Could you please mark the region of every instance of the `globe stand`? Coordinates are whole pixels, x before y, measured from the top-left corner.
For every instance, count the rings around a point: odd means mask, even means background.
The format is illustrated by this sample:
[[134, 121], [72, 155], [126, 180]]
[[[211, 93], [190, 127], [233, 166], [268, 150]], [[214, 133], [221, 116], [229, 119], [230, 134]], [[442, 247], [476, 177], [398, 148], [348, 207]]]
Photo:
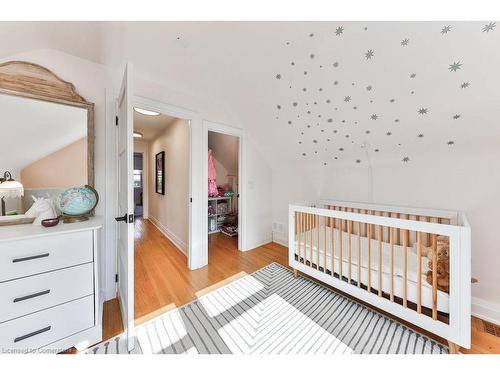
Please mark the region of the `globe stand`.
[[67, 215], [63, 215], [63, 223], [75, 223], [79, 222], [88, 221], [89, 220], [88, 216], [84, 215], [73, 216]]

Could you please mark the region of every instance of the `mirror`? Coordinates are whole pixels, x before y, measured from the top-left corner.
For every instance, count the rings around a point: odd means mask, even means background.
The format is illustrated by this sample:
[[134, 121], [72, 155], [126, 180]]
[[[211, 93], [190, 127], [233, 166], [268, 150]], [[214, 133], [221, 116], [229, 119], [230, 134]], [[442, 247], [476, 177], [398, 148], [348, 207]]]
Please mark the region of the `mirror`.
[[[23, 214], [34, 204], [34, 198], [50, 198], [54, 203], [60, 193], [68, 188], [86, 185], [94, 186], [93, 153], [93, 104], [87, 102], [74, 91], [73, 85], [61, 80], [50, 71], [35, 64], [20, 62], [13, 62], [0, 65], [0, 125], [2, 142], [0, 144], [0, 179], [5, 180], [0, 184], [0, 188], [8, 182], [13, 187], [8, 194], [4, 193], [1, 215]], [[20, 196], [22, 189], [24, 194]]]

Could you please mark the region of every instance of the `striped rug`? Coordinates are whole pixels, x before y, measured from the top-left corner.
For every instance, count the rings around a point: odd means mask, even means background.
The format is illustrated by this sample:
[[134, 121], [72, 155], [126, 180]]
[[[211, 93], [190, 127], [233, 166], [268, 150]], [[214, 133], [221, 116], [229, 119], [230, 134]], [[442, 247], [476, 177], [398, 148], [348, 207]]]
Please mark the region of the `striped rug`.
[[[177, 309], [168, 312], [137, 327], [134, 353], [192, 354], [197, 353], [232, 353], [257, 354], [272, 353], [295, 354], [351, 354], [355, 353], [378, 354], [443, 354], [448, 352], [446, 347], [392, 319], [388, 318], [313, 281], [302, 277], [294, 278], [292, 272], [279, 264], [273, 263], [249, 275], [237, 280]], [[127, 353], [125, 336], [121, 335], [87, 349], [86, 354], [104, 354]]]

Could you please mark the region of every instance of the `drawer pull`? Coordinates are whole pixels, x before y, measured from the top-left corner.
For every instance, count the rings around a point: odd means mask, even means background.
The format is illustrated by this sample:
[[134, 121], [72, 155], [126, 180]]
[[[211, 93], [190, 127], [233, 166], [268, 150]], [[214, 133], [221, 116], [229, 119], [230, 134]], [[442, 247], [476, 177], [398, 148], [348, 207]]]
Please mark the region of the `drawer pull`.
[[42, 333], [49, 331], [51, 328], [51, 326], [46, 326], [48, 327], [43, 328], [28, 334], [15, 338], [14, 341], [16, 343], [24, 340]]
[[49, 253], [46, 253], [42, 254], [31, 256], [20, 258], [13, 259], [12, 262], [15, 263], [32, 260], [41, 258], [48, 257], [49, 255]]
[[15, 303], [19, 302], [33, 298], [48, 294], [50, 293], [50, 289], [46, 290], [28, 295], [20, 297], [15, 298], [13, 301]]

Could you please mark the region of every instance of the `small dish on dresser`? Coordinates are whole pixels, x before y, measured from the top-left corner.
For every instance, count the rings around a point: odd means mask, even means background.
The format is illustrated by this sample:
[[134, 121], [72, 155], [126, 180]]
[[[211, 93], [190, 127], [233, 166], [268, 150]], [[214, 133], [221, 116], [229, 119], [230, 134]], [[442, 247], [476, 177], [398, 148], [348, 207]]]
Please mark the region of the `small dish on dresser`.
[[51, 227], [56, 226], [59, 222], [59, 218], [57, 217], [55, 218], [45, 219], [41, 221], [41, 225], [45, 227]]

